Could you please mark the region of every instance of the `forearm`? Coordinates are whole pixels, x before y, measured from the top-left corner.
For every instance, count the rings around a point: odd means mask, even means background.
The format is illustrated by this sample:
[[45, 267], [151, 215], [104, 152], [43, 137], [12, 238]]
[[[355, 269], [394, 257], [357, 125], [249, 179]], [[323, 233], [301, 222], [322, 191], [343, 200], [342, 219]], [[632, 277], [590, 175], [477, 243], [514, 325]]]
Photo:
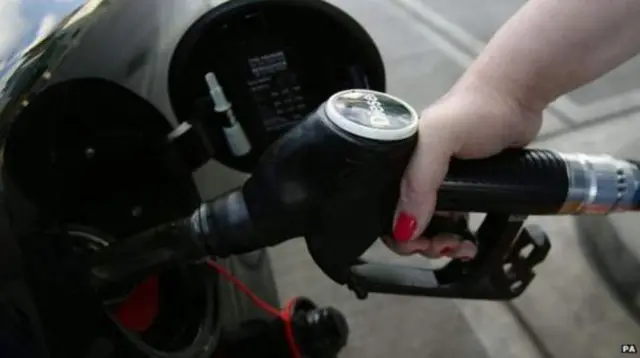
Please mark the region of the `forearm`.
[[529, 0], [495, 35], [481, 54], [466, 72], [455, 87], [473, 87], [479, 83], [514, 98], [518, 102], [535, 110], [541, 109], [561, 95], [590, 82], [628, 60], [640, 51], [640, 0]]

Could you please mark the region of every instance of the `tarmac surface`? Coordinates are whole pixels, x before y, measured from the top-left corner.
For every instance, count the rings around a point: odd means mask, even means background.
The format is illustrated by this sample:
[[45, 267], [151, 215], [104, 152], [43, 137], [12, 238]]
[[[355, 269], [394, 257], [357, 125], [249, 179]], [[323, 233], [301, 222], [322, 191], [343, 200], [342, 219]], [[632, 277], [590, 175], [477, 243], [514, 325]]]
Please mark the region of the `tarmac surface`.
[[[281, 299], [297, 295], [306, 295], [323, 304], [330, 304], [344, 311], [351, 325], [351, 339], [342, 357], [475, 357], [479, 358], [620, 357], [620, 344], [640, 344], [640, 328], [619, 304], [588, 262], [580, 248], [571, 218], [531, 218], [544, 227], [552, 242], [552, 250], [548, 258], [537, 270], [538, 275], [526, 292], [519, 298], [509, 303], [373, 295], [365, 301], [359, 301], [345, 288], [332, 283], [315, 267], [302, 241], [289, 242], [271, 250], [273, 267]], [[386, 63], [389, 92], [406, 99], [414, 106], [422, 108], [435, 100], [449, 88], [501, 24], [523, 4], [522, 0], [502, 0], [482, 3], [472, 0], [332, 0], [337, 5], [359, 20], [377, 41]], [[613, 153], [640, 134], [640, 93], [636, 76], [640, 71], [640, 57], [625, 64], [604, 77], [556, 101], [545, 114], [545, 122], [539, 138], [533, 146], [569, 152]], [[401, 260], [381, 246], [375, 246], [368, 255], [384, 260]]]

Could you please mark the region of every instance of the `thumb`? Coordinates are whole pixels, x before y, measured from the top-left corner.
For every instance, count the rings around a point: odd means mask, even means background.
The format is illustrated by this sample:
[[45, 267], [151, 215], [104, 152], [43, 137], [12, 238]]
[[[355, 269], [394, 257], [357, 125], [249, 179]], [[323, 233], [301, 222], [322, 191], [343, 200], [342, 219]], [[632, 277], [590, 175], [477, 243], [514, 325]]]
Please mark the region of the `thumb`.
[[[454, 152], [451, 137], [443, 134], [450, 132], [452, 128], [444, 128], [436, 124], [430, 124], [423, 120], [420, 127], [420, 133], [431, 133], [431, 135], [419, 135], [419, 140], [413, 155], [401, 181], [400, 196], [395, 213], [393, 235], [397, 242], [404, 242], [415, 239], [425, 229], [435, 210], [437, 192], [446, 175], [451, 157]], [[443, 135], [433, 135], [434, 132]]]

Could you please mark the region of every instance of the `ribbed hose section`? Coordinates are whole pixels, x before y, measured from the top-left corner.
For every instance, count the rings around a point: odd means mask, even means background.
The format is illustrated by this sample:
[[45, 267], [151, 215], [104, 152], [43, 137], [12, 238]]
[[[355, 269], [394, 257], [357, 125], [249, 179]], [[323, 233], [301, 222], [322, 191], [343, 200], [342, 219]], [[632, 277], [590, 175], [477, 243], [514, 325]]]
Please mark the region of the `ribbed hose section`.
[[510, 149], [486, 159], [472, 160], [453, 160], [451, 164], [445, 180], [438, 194], [437, 211], [491, 212], [518, 214], [554, 214], [561, 210], [566, 198], [569, 186], [568, 170], [564, 160], [555, 152], [544, 150]]

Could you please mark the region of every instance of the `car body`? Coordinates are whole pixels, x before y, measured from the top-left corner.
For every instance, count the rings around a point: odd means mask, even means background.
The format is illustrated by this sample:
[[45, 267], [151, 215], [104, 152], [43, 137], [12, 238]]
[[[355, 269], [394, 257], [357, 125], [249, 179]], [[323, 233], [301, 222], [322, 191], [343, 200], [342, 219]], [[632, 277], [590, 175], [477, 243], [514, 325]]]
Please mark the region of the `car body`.
[[[199, 348], [199, 356], [214, 350], [219, 327], [259, 316], [263, 313], [214, 273], [200, 267], [184, 266], [160, 278], [160, 288], [170, 291], [164, 299], [172, 303], [159, 314], [151, 332], [133, 336], [107, 313], [104, 299], [96, 297], [83, 269], [88, 254], [125, 236], [166, 221], [187, 215], [200, 203], [243, 183], [263, 148], [332, 93], [340, 89], [360, 86], [384, 91], [384, 69], [379, 53], [364, 29], [342, 11], [322, 1], [252, 0], [219, 1], [199, 0], [6, 0], [0, 8], [0, 82], [0, 146], [2, 150], [2, 202], [0, 220], [0, 357], [140, 357]], [[217, 134], [211, 134], [214, 159], [196, 168], [185, 168], [157, 154], [157, 145], [181, 122], [189, 121], [191, 103], [207, 97], [203, 77], [209, 57], [237, 109], [236, 113], [254, 145], [254, 152], [246, 158], [231, 157]], [[261, 96], [278, 92], [272, 88], [261, 94], [246, 86], [251, 81], [230, 76], [239, 64], [264, 59], [279, 51], [291, 55], [287, 64], [298, 68], [278, 74], [278, 80], [289, 83], [276, 94], [282, 96], [302, 86], [301, 102], [282, 111], [273, 106], [292, 98], [252, 105]], [[220, 261], [268, 302], [278, 304], [278, 297], [265, 250]], [[248, 23], [255, 17], [254, 26], [267, 26], [273, 37], [254, 38], [261, 32]], [[275, 130], [267, 129], [266, 112], [277, 113]], [[270, 40], [283, 46], [281, 51], [262, 48]], [[209, 40], [203, 34], [213, 27], [219, 32]], [[209, 46], [220, 46], [213, 55], [201, 51]], [[287, 42], [294, 32], [309, 37], [309, 41], [302, 37]], [[232, 27], [236, 37], [224, 35]], [[290, 22], [302, 29], [286, 28]], [[322, 29], [327, 35], [313, 35]]]

